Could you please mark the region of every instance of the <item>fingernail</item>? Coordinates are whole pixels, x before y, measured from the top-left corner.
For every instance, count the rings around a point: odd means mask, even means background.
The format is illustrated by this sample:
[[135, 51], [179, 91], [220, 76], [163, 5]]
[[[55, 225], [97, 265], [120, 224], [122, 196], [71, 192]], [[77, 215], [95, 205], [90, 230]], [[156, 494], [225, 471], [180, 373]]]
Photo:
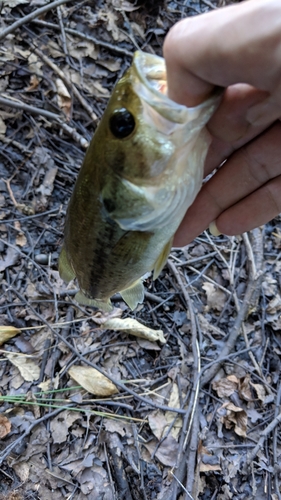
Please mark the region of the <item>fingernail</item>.
[[209, 228], [209, 232], [214, 236], [218, 236], [222, 234], [218, 229], [216, 225], [216, 222], [214, 221], [210, 223]]

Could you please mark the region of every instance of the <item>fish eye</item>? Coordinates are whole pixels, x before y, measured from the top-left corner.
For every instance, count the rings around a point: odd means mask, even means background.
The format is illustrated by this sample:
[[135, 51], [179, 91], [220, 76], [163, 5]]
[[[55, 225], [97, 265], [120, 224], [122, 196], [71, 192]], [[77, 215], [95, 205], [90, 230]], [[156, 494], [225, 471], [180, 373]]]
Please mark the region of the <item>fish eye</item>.
[[115, 111], [112, 115], [110, 119], [110, 129], [112, 133], [116, 138], [121, 139], [129, 136], [133, 131], [135, 127], [135, 121], [133, 116], [126, 108], [122, 108]]

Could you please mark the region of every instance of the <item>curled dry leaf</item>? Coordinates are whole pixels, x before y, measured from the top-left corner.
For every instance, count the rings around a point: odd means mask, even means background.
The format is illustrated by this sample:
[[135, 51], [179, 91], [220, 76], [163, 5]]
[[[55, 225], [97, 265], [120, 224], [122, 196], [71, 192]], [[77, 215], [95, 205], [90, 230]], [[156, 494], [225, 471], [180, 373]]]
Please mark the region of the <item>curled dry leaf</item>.
[[138, 337], [143, 338], [152, 342], [158, 341], [163, 344], [167, 343], [166, 342], [162, 330], [154, 330], [143, 325], [136, 320], [131, 318], [122, 319], [120, 318], [111, 318], [106, 321], [103, 325], [103, 327], [112, 330], [122, 331], [134, 336]]
[[259, 400], [263, 402], [264, 402], [266, 396], [266, 392], [264, 386], [260, 384], [255, 384], [251, 382], [251, 385], [254, 389], [256, 393]]
[[21, 332], [21, 330], [12, 326], [0, 326], [0, 345], [1, 345]]
[[20, 373], [24, 380], [29, 382], [34, 381], [39, 379], [40, 373], [40, 367], [37, 362], [27, 356], [17, 354], [13, 353], [6, 353], [5, 355], [10, 362], [19, 369]]
[[250, 375], [244, 376], [246, 377], [238, 378], [234, 375], [229, 375], [228, 377], [212, 382], [212, 387], [217, 393], [219, 397], [224, 398], [228, 397], [236, 391], [237, 391], [241, 399], [243, 399], [246, 401], [252, 401], [253, 399], [250, 387]]
[[234, 424], [234, 430], [236, 434], [242, 437], [246, 437], [247, 423], [247, 415], [245, 411], [241, 408], [229, 402], [223, 405], [220, 410], [226, 409], [226, 414], [221, 417], [221, 421], [225, 426], [228, 429], [232, 428]]
[[212, 309], [221, 312], [226, 302], [226, 295], [223, 291], [218, 288], [216, 288], [214, 284], [208, 282], [204, 282], [202, 286], [202, 287], [205, 291], [207, 296], [207, 310]]
[[9, 420], [5, 415], [1, 414], [0, 415], [0, 439], [3, 439], [11, 430], [11, 423]]
[[229, 397], [234, 392], [238, 389], [238, 385], [239, 381], [235, 376], [229, 376], [231, 377], [224, 378], [219, 380], [212, 383], [212, 387], [217, 393], [220, 398]]
[[68, 371], [69, 375], [80, 385], [88, 392], [94, 395], [99, 396], [109, 396], [119, 392], [116, 386], [108, 379], [97, 370], [91, 367], [87, 366], [86, 367], [77, 365], [73, 365]]

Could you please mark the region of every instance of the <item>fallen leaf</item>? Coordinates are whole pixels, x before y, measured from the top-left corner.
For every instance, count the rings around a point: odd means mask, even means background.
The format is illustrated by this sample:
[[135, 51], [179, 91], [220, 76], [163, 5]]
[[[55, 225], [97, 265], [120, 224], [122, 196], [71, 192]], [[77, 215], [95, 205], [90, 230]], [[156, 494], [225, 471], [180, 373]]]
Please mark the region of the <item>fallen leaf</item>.
[[39, 379], [40, 373], [40, 367], [38, 363], [32, 359], [26, 356], [13, 353], [5, 353], [5, 355], [13, 365], [17, 367], [20, 373], [24, 380], [31, 382]]
[[19, 253], [14, 249], [10, 247], [8, 247], [6, 254], [6, 255], [3, 260], [2, 258], [0, 261], [0, 272], [4, 271], [7, 267], [13, 266], [15, 264], [19, 257]]
[[9, 420], [5, 415], [1, 414], [0, 415], [0, 439], [3, 439], [11, 430], [11, 423]]
[[69, 375], [80, 385], [88, 392], [94, 395], [99, 396], [108, 396], [119, 392], [116, 386], [108, 379], [97, 370], [91, 367], [87, 366], [73, 365], [68, 371]]
[[61, 79], [57, 78], [56, 80], [57, 94], [58, 104], [69, 120], [70, 117], [72, 104], [71, 97], [64, 83]]
[[148, 422], [151, 430], [155, 436], [159, 440], [163, 437], [164, 431], [167, 426], [167, 421], [162, 411], [152, 411], [148, 416]]
[[236, 434], [242, 437], [246, 437], [247, 423], [247, 414], [242, 408], [238, 407], [231, 402], [227, 402], [218, 410], [226, 409], [226, 415], [222, 415], [220, 418], [221, 421], [225, 426], [228, 429], [232, 428], [234, 424], [234, 430]]
[[52, 435], [53, 443], [61, 444], [61, 443], [65, 442], [69, 433], [69, 429], [75, 421], [76, 421], [80, 418], [80, 414], [74, 411], [69, 410], [65, 410], [58, 415], [53, 418], [50, 423], [50, 430]]
[[22, 331], [12, 326], [0, 326], [0, 345], [1, 345], [11, 338], [12, 338]]
[[163, 344], [167, 343], [166, 342], [162, 330], [154, 330], [143, 325], [136, 320], [131, 318], [122, 319], [120, 318], [111, 318], [106, 321], [103, 325], [104, 328], [116, 331], [122, 331], [134, 336], [142, 338], [154, 342], [158, 341]]
[[250, 384], [254, 389], [257, 395], [258, 399], [264, 402], [266, 395], [265, 389], [263, 385], [259, 384], [255, 384], [251, 382]]
[[214, 284], [208, 282], [204, 282], [202, 286], [202, 287], [205, 291], [207, 296], [207, 310], [212, 309], [221, 312], [226, 302], [226, 295], [223, 291], [218, 288], [216, 288]]
[[217, 393], [220, 398], [227, 397], [228, 397], [235, 392], [238, 388], [239, 380], [234, 376], [232, 376], [232, 378], [229, 377], [221, 379], [212, 383], [212, 387]]
[[246, 401], [252, 401], [253, 399], [252, 393], [250, 387], [250, 376], [249, 374], [244, 377], [240, 379], [239, 390], [239, 396]]
[[[169, 434], [165, 440], [161, 443], [156, 452], [155, 456], [163, 465], [173, 467], [175, 466], [177, 459], [179, 445], [175, 438]], [[151, 455], [155, 452], [155, 449], [158, 444], [156, 440], [152, 440], [148, 443], [144, 443], [145, 448], [149, 451]]]

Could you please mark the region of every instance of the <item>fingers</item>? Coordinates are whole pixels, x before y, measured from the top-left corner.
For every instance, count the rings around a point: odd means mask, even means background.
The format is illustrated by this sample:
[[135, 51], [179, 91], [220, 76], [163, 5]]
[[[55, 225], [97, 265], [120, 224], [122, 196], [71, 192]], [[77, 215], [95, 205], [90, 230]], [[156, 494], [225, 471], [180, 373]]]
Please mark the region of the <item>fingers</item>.
[[237, 234], [267, 221], [277, 215], [281, 210], [280, 204], [279, 177], [281, 173], [281, 124], [278, 122], [261, 135], [235, 152], [220, 169], [203, 187], [193, 204], [188, 211], [175, 237], [174, 245], [179, 246], [186, 245], [210, 225], [215, 219], [219, 230], [228, 234]]
[[253, 229], [266, 223], [278, 215], [281, 211], [281, 199], [280, 195], [281, 191], [281, 175], [280, 175], [267, 183], [259, 189], [247, 197], [223, 212], [216, 220], [216, 226], [219, 232], [230, 236], [239, 234]]
[[208, 131], [215, 137], [229, 143], [238, 141], [243, 138], [243, 141], [246, 136], [248, 141], [251, 136], [257, 135], [263, 130], [255, 126], [251, 125], [247, 119], [248, 110], [255, 105], [260, 103], [268, 96], [268, 92], [258, 90], [251, 86], [246, 84], [237, 84], [226, 88], [219, 106], [210, 120], [208, 124]]
[[281, 55], [280, 50], [281, 42], [280, 35], [281, 29], [280, 0], [256, 0], [241, 3], [198, 16], [182, 20], [171, 29], [166, 38], [163, 49], [167, 67], [167, 74], [169, 94], [171, 98], [185, 105], [195, 105], [206, 98], [216, 85], [226, 87], [240, 82], [244, 82], [278, 97], [277, 104], [280, 111], [281, 99], [276, 91], [280, 85], [280, 69]]
[[255, 89], [251, 86], [244, 84], [239, 84], [227, 87], [219, 107], [209, 121], [207, 127], [213, 138], [212, 142], [209, 148], [205, 164], [205, 177], [216, 168], [235, 151], [264, 131], [268, 127], [264, 126], [257, 126], [249, 124], [246, 118], [247, 111], [252, 105], [261, 101], [266, 93]]

